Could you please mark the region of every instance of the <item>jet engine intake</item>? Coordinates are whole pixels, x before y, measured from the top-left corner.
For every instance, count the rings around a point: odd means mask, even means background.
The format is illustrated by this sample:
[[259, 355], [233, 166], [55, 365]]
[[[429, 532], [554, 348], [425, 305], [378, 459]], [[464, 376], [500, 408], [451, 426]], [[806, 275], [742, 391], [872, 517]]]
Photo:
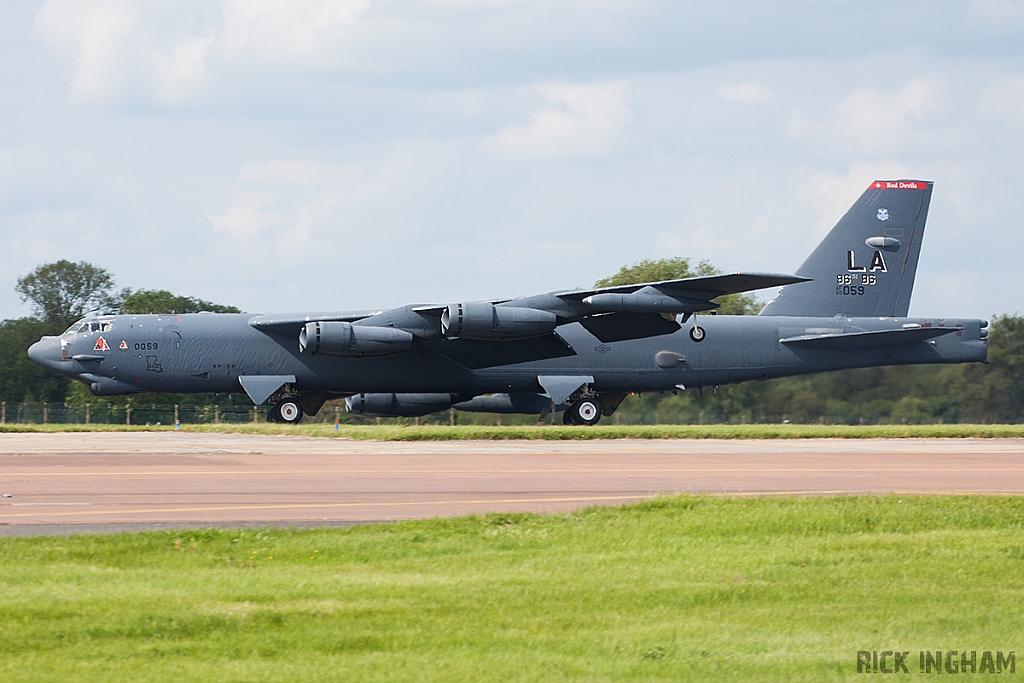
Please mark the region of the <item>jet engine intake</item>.
[[348, 322], [328, 321], [314, 321], [306, 324], [299, 332], [299, 352], [311, 355], [323, 354], [350, 357], [383, 356], [410, 350], [413, 342], [413, 336], [410, 332], [396, 328], [354, 325]]
[[449, 305], [441, 314], [441, 331], [444, 336], [483, 340], [499, 340], [525, 338], [544, 335], [554, 331], [557, 325], [557, 316], [551, 312], [529, 308], [505, 306], [498, 306], [485, 302], [465, 302]]
[[444, 393], [435, 394], [391, 393], [363, 393], [346, 398], [346, 408], [349, 413], [374, 417], [408, 417], [421, 416], [440, 411], [446, 410], [452, 406], [452, 398], [450, 394]]

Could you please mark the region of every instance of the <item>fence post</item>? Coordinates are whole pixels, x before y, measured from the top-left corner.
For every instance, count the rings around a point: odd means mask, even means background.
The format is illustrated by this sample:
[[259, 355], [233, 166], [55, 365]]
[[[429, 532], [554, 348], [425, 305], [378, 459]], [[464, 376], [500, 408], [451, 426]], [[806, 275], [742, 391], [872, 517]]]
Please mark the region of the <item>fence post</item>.
[[43, 402], [43, 424], [47, 424], [48, 422], [48, 402]]
[[6, 424], [6, 401], [2, 401], [4, 402], [0, 402], [0, 424]]
[[253, 421], [254, 425], [259, 423], [258, 422], [258, 418], [257, 420], [258, 412], [258, 407], [254, 405], [253, 410]]
[[219, 424], [219, 406], [215, 404], [214, 407], [214, 420], [215, 424]]
[[179, 419], [179, 404], [174, 404], [174, 417], [175, 423], [178, 423]]
[[130, 416], [131, 418], [131, 404], [129, 403], [127, 404], [126, 405], [126, 425], [131, 425]]
[[85, 410], [85, 424], [89, 424], [90, 422], [90, 403], [86, 403]]

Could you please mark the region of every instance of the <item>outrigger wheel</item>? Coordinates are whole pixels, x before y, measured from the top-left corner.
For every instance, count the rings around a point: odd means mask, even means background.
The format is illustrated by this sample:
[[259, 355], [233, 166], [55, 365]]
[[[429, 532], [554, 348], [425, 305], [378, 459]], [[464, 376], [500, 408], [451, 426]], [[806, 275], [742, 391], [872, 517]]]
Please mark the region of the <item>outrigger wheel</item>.
[[289, 424], [296, 424], [300, 422], [303, 416], [303, 412], [301, 406], [297, 400], [293, 399], [286, 399], [272, 408], [270, 416], [277, 418], [273, 421]]
[[593, 426], [599, 421], [602, 413], [602, 409], [599, 400], [595, 398], [585, 398], [576, 402], [566, 410], [563, 419], [564, 424], [569, 424], [585, 426]]

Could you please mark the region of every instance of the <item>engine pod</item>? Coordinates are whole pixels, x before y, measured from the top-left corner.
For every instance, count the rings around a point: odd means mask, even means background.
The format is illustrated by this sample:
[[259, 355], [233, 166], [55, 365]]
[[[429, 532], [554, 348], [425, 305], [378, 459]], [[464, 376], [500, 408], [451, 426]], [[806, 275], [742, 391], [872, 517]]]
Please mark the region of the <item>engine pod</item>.
[[346, 398], [346, 408], [348, 413], [382, 417], [412, 417], [421, 416], [448, 409], [452, 404], [452, 398], [450, 394], [378, 393], [363, 393]]
[[529, 308], [508, 306], [499, 306], [486, 302], [465, 302], [450, 305], [442, 312], [441, 321], [442, 334], [449, 337], [483, 340], [498, 340], [534, 337], [550, 333], [557, 327], [557, 316], [552, 312]]
[[413, 335], [407, 331], [393, 328], [355, 325], [347, 322], [329, 321], [308, 322], [299, 333], [299, 352], [310, 355], [322, 354], [349, 357], [384, 356], [409, 350], [413, 342]]

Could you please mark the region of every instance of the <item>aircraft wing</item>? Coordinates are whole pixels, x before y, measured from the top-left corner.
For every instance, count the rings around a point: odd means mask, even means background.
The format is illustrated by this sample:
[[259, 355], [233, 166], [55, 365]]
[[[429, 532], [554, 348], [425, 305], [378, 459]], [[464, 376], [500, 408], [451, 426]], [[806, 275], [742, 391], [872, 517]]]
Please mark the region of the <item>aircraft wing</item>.
[[712, 299], [720, 296], [809, 281], [809, 278], [785, 274], [763, 273], [732, 273], [726, 274], [607, 287], [588, 290], [566, 292], [558, 295], [563, 299], [581, 301], [595, 297], [607, 298], [606, 295], [659, 295], [693, 304], [692, 310], [704, 310], [717, 307], [712, 304], [699, 308], [701, 300], [706, 303]]

